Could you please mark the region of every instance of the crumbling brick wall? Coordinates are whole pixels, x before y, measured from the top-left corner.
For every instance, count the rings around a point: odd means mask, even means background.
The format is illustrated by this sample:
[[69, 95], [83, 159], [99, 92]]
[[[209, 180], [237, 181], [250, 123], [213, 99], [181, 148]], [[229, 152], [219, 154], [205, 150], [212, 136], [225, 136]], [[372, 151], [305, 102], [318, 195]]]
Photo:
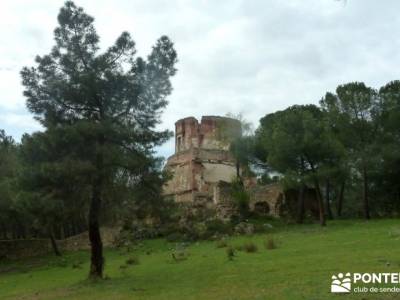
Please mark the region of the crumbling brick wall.
[[169, 157], [165, 168], [172, 174], [172, 179], [164, 186], [164, 194], [167, 196], [173, 196], [176, 201], [184, 203], [207, 199], [212, 203], [214, 194], [213, 186], [221, 180], [229, 182], [236, 174], [235, 160], [229, 150], [230, 144], [233, 139], [241, 135], [241, 126], [239, 121], [229, 118], [213, 116], [203, 116], [200, 123], [193, 117], [184, 118], [176, 122], [175, 127], [175, 154]]

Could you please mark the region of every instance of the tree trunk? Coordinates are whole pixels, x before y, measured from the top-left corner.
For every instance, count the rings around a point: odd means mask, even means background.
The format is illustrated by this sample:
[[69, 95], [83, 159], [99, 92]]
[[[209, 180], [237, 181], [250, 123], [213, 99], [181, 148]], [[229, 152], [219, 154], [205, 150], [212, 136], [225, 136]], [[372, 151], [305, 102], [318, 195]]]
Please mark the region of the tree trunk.
[[326, 195], [326, 211], [328, 218], [328, 219], [332, 220], [333, 218], [333, 216], [330, 205], [330, 182], [328, 178], [326, 181], [326, 191], [325, 189]]
[[7, 232], [7, 227], [3, 224], [5, 223], [0, 223], [2, 230], [2, 236], [4, 240], [7, 240], [8, 237]]
[[240, 165], [239, 161], [236, 161], [236, 171], [237, 179], [238, 177], [239, 181], [243, 181], [242, 180], [240, 173]]
[[345, 185], [345, 179], [341, 184], [338, 200], [337, 207], [337, 216], [340, 217], [341, 217], [342, 213], [342, 209], [344, 197]]
[[368, 179], [366, 166], [364, 164], [363, 169], [363, 197], [364, 215], [365, 219], [370, 219], [369, 203], [368, 194]]
[[103, 254], [103, 247], [100, 232], [99, 219], [101, 204], [101, 188], [96, 183], [93, 187], [93, 193], [90, 206], [89, 217], [89, 237], [91, 245], [91, 265], [89, 277], [94, 279], [98, 278], [102, 278], [103, 274], [103, 261], [104, 263]]
[[49, 232], [49, 236], [53, 250], [55, 255], [57, 256], [61, 256], [61, 252], [59, 251], [58, 246], [54, 237], [53, 231], [50, 227]]
[[[399, 204], [400, 202], [400, 188], [397, 188], [396, 197], [397, 195], [396, 199], [397, 197], [397, 202], [396, 200], [397, 204]], [[400, 205], [396, 205], [396, 210], [397, 210], [396, 214], [399, 214], [399, 206]]]
[[100, 137], [97, 145], [98, 147], [96, 157], [96, 172], [95, 178], [93, 182], [92, 189], [92, 196], [89, 211], [89, 238], [91, 245], [91, 266], [89, 276], [92, 279], [99, 279], [103, 277], [104, 258], [103, 257], [103, 246], [101, 238], [99, 221], [101, 210], [102, 191], [103, 185], [103, 159], [102, 150], [103, 152], [104, 139]]
[[322, 226], [326, 226], [325, 214], [323, 202], [322, 196], [318, 179], [316, 178], [314, 179], [317, 199], [319, 212], [320, 225]]
[[298, 207], [297, 222], [298, 224], [302, 224], [303, 223], [304, 215], [304, 204], [305, 190], [305, 186], [303, 183], [302, 186], [300, 188], [298, 196]]
[[319, 179], [318, 181], [317, 173], [315, 169], [314, 165], [311, 160], [308, 160], [311, 167], [314, 179], [315, 186], [319, 212], [320, 225], [322, 226], [326, 226], [325, 212], [324, 207], [323, 200], [320, 188]]

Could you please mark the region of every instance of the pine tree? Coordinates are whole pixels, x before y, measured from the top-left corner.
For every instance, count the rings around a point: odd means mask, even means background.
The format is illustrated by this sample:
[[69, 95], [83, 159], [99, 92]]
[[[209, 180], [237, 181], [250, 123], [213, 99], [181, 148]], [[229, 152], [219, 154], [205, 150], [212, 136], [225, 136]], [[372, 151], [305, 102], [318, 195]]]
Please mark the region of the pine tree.
[[146, 60], [136, 56], [135, 44], [128, 32], [123, 32], [117, 39], [114, 45], [103, 53], [100, 52], [99, 39], [93, 24], [94, 19], [71, 1], [67, 1], [58, 14], [58, 27], [54, 30], [55, 45], [48, 55], [36, 56], [37, 67], [24, 67], [21, 73], [25, 89], [24, 94], [27, 99], [27, 107], [43, 125], [48, 132], [60, 131], [66, 141], [71, 140], [66, 154], [71, 164], [87, 165], [87, 179], [90, 188], [89, 211], [89, 235], [91, 246], [91, 263], [90, 278], [102, 277], [104, 264], [102, 244], [99, 228], [99, 222], [105, 190], [115, 182], [116, 176], [122, 172], [128, 173], [132, 181], [139, 181], [142, 175], [154, 161], [153, 147], [166, 141], [170, 136], [170, 131], [157, 131], [156, 127], [160, 120], [160, 113], [167, 104], [166, 98], [172, 91], [170, 79], [176, 72], [177, 55], [172, 43], [167, 36], [162, 36], [156, 43]]

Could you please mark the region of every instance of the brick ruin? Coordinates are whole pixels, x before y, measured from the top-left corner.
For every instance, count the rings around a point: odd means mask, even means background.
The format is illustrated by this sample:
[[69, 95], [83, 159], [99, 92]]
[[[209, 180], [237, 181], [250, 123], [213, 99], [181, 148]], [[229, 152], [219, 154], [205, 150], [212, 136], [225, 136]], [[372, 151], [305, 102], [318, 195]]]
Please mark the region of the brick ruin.
[[166, 165], [166, 169], [170, 171], [173, 175], [172, 179], [166, 185], [164, 191], [165, 195], [173, 196], [176, 202], [184, 203], [199, 202], [197, 201], [216, 204], [216, 189], [219, 181], [229, 182], [236, 176], [236, 167], [235, 160], [229, 150], [230, 142], [236, 137], [241, 136], [241, 126], [239, 121], [230, 118], [213, 116], [203, 116], [200, 123], [193, 117], [184, 118], [175, 123], [175, 154], [168, 158]]
[[[190, 117], [179, 120], [175, 123], [175, 153], [167, 161], [165, 168], [172, 174], [172, 179], [164, 186], [164, 195], [173, 197], [176, 202], [190, 204], [196, 206], [200, 205], [216, 209], [219, 215], [225, 218], [232, 212], [232, 200], [229, 193], [229, 184], [236, 176], [236, 162], [229, 150], [230, 144], [234, 138], [241, 136], [241, 125], [239, 121], [231, 118], [215, 116], [202, 116], [200, 123], [195, 117]], [[278, 216], [283, 196], [281, 188], [277, 185], [265, 186], [256, 185], [253, 178], [244, 181], [252, 183], [246, 185], [250, 196], [250, 209], [261, 211], [267, 214]]]

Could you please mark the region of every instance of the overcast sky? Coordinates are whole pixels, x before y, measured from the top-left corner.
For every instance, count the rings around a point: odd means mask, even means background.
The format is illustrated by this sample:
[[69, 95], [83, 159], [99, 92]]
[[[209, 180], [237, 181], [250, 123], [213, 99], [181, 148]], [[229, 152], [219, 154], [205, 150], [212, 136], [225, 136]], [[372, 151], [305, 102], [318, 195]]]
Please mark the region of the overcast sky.
[[[348, 0], [346, 5], [343, 1], [327, 0], [108, 0], [78, 0], [76, 4], [85, 8], [86, 12], [95, 17], [95, 25], [104, 48], [112, 44], [121, 31], [129, 31], [136, 42], [139, 55], [146, 56], [157, 38], [165, 34], [173, 40], [179, 56], [178, 72], [173, 81], [174, 90], [169, 99], [170, 103], [163, 115], [163, 127], [173, 130], [175, 121], [180, 118], [192, 116], [199, 118], [203, 115], [224, 115], [228, 112], [241, 113], [257, 127], [260, 117], [294, 104], [317, 103], [327, 90], [333, 91], [337, 85], [351, 81], [363, 81], [376, 88], [394, 79], [399, 79], [400, 53], [399, 41], [400, 31], [400, 0]], [[0, 127], [18, 140], [24, 132], [32, 132], [41, 128], [26, 111], [19, 72], [24, 65], [32, 65], [35, 55], [48, 53], [53, 44], [53, 33], [59, 8], [63, 5], [64, 0], [1, 0], [0, 11]], [[173, 143], [169, 142], [158, 151], [164, 156], [173, 153]]]

